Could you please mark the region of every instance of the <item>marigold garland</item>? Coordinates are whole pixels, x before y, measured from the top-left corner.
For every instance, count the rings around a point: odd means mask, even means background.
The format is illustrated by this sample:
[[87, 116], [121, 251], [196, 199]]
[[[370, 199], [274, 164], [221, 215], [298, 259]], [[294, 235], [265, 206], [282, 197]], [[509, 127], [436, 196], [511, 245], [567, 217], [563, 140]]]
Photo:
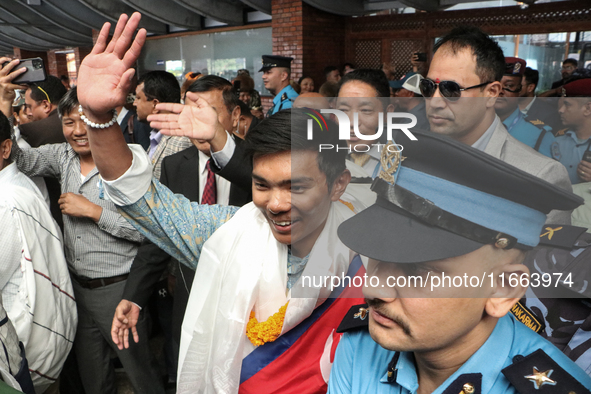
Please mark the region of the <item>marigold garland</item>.
[[255, 312], [251, 310], [250, 318], [246, 328], [246, 334], [249, 339], [255, 346], [259, 346], [269, 342], [275, 341], [281, 333], [287, 307], [289, 302], [280, 308], [278, 312], [269, 317], [265, 322], [258, 322], [255, 316]]

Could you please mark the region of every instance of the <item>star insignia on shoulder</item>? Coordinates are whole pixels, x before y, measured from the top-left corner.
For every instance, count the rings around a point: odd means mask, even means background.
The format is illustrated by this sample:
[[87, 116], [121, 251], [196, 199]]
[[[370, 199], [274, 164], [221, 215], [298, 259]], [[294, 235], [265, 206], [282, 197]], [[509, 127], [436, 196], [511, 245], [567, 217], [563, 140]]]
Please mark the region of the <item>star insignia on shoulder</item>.
[[556, 385], [557, 382], [549, 378], [553, 371], [552, 369], [542, 372], [541, 372], [535, 367], [533, 367], [533, 374], [524, 376], [527, 379], [533, 382], [536, 390], [541, 388], [545, 384], [552, 385]]

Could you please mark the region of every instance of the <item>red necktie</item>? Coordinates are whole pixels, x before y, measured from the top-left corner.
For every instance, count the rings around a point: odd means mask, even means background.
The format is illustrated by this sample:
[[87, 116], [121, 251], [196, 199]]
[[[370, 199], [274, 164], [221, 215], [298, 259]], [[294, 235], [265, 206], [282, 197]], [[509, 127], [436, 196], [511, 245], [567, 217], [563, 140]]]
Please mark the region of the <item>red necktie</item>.
[[207, 180], [202, 195], [201, 204], [205, 204], [212, 205], [216, 204], [216, 188], [215, 175], [210, 167], [210, 161], [208, 160], [206, 164], [207, 172]]

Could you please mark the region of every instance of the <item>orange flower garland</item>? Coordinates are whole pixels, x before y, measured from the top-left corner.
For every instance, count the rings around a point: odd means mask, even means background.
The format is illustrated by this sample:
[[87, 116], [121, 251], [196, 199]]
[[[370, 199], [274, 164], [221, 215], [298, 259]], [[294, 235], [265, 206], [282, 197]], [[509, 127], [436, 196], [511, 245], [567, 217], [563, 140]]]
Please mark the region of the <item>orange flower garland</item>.
[[289, 302], [280, 308], [278, 312], [269, 317], [265, 322], [258, 322], [255, 316], [255, 312], [251, 310], [250, 318], [246, 328], [246, 334], [253, 345], [259, 346], [269, 342], [275, 341], [281, 333], [287, 307]]

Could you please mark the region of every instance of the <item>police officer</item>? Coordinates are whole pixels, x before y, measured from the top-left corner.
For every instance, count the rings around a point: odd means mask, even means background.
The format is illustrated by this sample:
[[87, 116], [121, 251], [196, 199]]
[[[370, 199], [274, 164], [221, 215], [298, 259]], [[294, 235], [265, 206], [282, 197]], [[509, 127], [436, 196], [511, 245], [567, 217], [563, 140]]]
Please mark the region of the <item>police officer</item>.
[[564, 135], [557, 137], [552, 145], [552, 157], [560, 162], [566, 167], [572, 184], [591, 181], [591, 79], [581, 79], [562, 86], [563, 97], [559, 99], [559, 113], [564, 126], [569, 129]]
[[329, 393], [408, 393], [425, 392], [462, 394], [499, 393], [589, 393], [591, 378], [554, 346], [508, 313], [525, 292], [528, 269], [523, 263], [525, 251], [536, 246], [547, 214], [552, 209], [569, 210], [581, 204], [580, 198], [475, 149], [438, 134], [416, 131], [417, 141], [405, 143], [402, 136], [396, 141], [404, 146], [403, 155], [392, 149], [384, 148], [380, 175], [372, 184], [378, 198], [375, 204], [340, 225], [338, 232], [340, 239], [351, 249], [369, 258], [363, 292], [369, 305], [353, 307], [338, 329], [345, 332], [338, 345], [329, 381]]
[[290, 86], [290, 78], [291, 74], [290, 65], [293, 58], [280, 56], [266, 55], [262, 55], [262, 68], [258, 71], [263, 73], [263, 80], [265, 88], [274, 96], [273, 105], [267, 113], [267, 117], [281, 110], [291, 108], [293, 102], [298, 95], [296, 91]]
[[527, 145], [546, 156], [551, 157], [550, 147], [554, 140], [550, 127], [546, 126], [540, 129], [527, 121], [525, 116], [520, 110], [518, 106], [518, 100], [522, 87], [521, 85], [526, 63], [523, 59], [512, 57], [505, 57], [505, 73], [501, 81], [503, 87], [495, 104], [495, 110], [510, 134], [519, 141]]

